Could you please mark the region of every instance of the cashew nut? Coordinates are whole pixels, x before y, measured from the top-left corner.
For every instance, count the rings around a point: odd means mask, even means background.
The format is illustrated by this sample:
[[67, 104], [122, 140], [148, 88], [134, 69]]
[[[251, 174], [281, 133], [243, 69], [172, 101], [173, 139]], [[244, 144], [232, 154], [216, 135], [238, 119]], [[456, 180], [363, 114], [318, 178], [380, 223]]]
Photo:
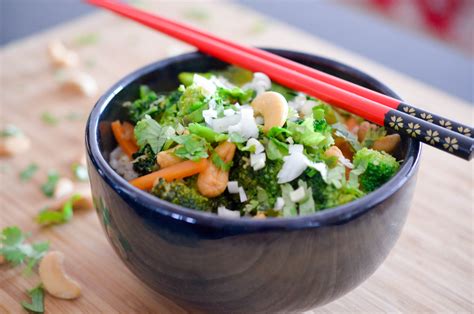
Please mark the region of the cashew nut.
[[157, 163], [160, 167], [161, 168], [165, 168], [173, 165], [178, 163], [182, 161], [182, 158], [179, 157], [174, 154], [174, 152], [178, 146], [175, 147], [161, 152], [157, 154]]
[[62, 299], [73, 299], [79, 297], [81, 292], [80, 285], [66, 274], [63, 265], [64, 257], [63, 253], [56, 251], [50, 251], [42, 259], [39, 266], [39, 274], [45, 289], [53, 296]]
[[29, 138], [24, 135], [15, 135], [13, 136], [0, 137], [0, 156], [13, 156], [22, 153], [26, 152], [31, 147]]
[[372, 148], [372, 149], [380, 151], [385, 151], [385, 152], [390, 154], [394, 153], [398, 146], [401, 141], [400, 135], [398, 134], [391, 134], [378, 139], [373, 143]]
[[259, 95], [252, 101], [251, 106], [253, 107], [255, 115], [261, 115], [264, 120], [263, 132], [267, 132], [273, 127], [282, 127], [285, 123], [288, 117], [288, 104], [285, 98], [281, 94], [272, 91], [268, 91], [263, 93]]
[[336, 146], [332, 146], [326, 150], [324, 154], [325, 154], [326, 157], [333, 157], [333, 156], [338, 158], [345, 158], [341, 150]]
[[366, 121], [365, 121], [360, 124], [357, 133], [359, 143], [360, 142], [362, 142], [365, 138], [369, 130], [373, 130], [377, 127], [375, 125], [370, 123]]
[[[197, 184], [198, 189], [201, 194], [207, 197], [215, 197], [223, 193], [227, 186], [229, 174], [229, 171], [225, 171], [219, 168], [211, 161], [210, 161], [207, 168], [202, 172], [198, 175]], [[227, 163], [232, 161], [236, 149], [236, 145], [230, 142], [225, 141], [218, 145], [215, 149], [215, 151], [222, 160]]]
[[70, 194], [74, 189], [74, 184], [70, 179], [66, 178], [60, 178], [57, 183], [55, 187], [53, 195], [57, 199], [61, 198], [66, 195]]
[[73, 71], [67, 71], [64, 75], [63, 86], [70, 89], [83, 94], [83, 95], [91, 97], [95, 95], [98, 91], [98, 87], [95, 79], [90, 75], [84, 72], [75, 70]]
[[48, 48], [48, 53], [55, 66], [62, 67], [76, 67], [79, 63], [79, 57], [77, 53], [71, 50], [67, 49], [63, 43], [58, 40], [56, 40], [49, 43]]

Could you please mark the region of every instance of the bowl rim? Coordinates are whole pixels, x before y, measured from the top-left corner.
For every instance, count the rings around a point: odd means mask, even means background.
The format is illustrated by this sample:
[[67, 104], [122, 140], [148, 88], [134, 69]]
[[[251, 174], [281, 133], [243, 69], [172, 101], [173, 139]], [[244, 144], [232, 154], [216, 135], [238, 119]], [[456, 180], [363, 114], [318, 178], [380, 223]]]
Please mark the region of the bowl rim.
[[[268, 219], [253, 219], [249, 217], [231, 218], [219, 216], [217, 214], [199, 211], [170, 203], [131, 185], [114, 170], [105, 159], [99, 147], [99, 123], [101, 116], [116, 95], [135, 80], [154, 71], [158, 68], [182, 61], [207, 56], [199, 52], [195, 51], [157, 61], [136, 70], [122, 78], [102, 95], [92, 109], [86, 124], [85, 140], [87, 154], [96, 171], [107, 184], [129, 203], [135, 203], [152, 212], [191, 224], [196, 224], [217, 229], [230, 228], [243, 229], [247, 231], [266, 230], [298, 229], [343, 224], [364, 214], [393, 195], [415, 174], [418, 167], [421, 151], [421, 144], [407, 137], [407, 152], [404, 160], [397, 174], [376, 190], [354, 201], [335, 207], [323, 210], [309, 215], [292, 217], [280, 217]], [[264, 48], [273, 53], [295, 56], [300, 59], [308, 59], [329, 66], [365, 81], [390, 96], [401, 100], [399, 96], [384, 84], [360, 70], [331, 59], [308, 53], [282, 49]]]

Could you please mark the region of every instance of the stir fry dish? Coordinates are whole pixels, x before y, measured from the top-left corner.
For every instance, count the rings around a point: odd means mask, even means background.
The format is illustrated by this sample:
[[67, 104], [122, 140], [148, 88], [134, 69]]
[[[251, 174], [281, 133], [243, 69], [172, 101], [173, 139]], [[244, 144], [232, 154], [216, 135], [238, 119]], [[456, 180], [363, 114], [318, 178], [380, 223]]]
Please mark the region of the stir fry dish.
[[127, 121], [114, 121], [110, 127], [119, 146], [110, 154], [110, 165], [133, 186], [151, 193], [159, 198], [191, 209], [215, 213], [221, 216], [233, 218], [246, 217], [264, 218], [306, 215], [353, 201], [375, 190], [389, 180], [399, 169], [400, 161], [394, 157], [399, 149], [400, 137], [396, 134], [387, 135], [385, 130], [354, 115], [333, 107], [322, 101], [274, 83], [264, 73], [255, 73], [235, 67], [230, 67], [225, 70], [197, 73], [183, 72], [177, 77], [182, 84], [172, 92], [158, 92], [141, 85], [137, 99], [122, 104], [128, 113]]

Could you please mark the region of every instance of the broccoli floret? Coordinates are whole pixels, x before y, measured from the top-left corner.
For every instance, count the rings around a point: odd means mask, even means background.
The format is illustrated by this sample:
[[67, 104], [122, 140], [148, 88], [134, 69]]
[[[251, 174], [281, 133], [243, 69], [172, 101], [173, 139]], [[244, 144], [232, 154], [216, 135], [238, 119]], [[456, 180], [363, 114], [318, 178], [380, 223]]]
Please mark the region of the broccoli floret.
[[158, 166], [156, 160], [156, 155], [151, 148], [152, 147], [148, 144], [142, 148], [139, 152], [137, 152], [132, 156], [134, 160], [133, 163], [133, 169], [141, 176], [145, 175], [154, 171], [158, 170]]
[[195, 176], [182, 180], [176, 180], [171, 182], [167, 182], [164, 180], [158, 180], [152, 190], [152, 194], [162, 199], [181, 206], [198, 210], [217, 213], [217, 206], [224, 206], [231, 209], [232, 207], [228, 198], [227, 195], [223, 194], [215, 198], [207, 198], [199, 193], [196, 187], [196, 176]]
[[354, 157], [353, 162], [355, 169], [352, 171], [360, 172], [359, 181], [361, 188], [364, 192], [371, 192], [386, 182], [396, 173], [399, 168], [399, 162], [392, 156], [387, 153], [365, 148], [363, 148], [356, 153]]
[[[265, 167], [256, 171], [249, 165], [249, 156], [242, 152], [238, 152], [234, 158], [234, 165], [230, 172], [230, 181], [238, 181], [239, 185], [244, 188], [248, 199], [257, 199], [259, 188], [264, 190], [268, 198], [268, 206], [273, 206], [277, 197], [281, 195], [280, 185], [278, 183], [277, 175], [282, 166], [282, 160], [267, 160]], [[269, 208], [261, 208], [261, 210], [265, 210]], [[232, 195], [237, 198], [239, 196]]]
[[319, 173], [314, 174], [310, 178], [308, 170], [305, 175], [305, 179], [308, 183], [312, 190], [313, 198], [315, 202], [315, 206], [317, 210], [321, 210], [341, 205], [347, 203], [363, 196], [364, 192], [355, 187], [347, 186], [343, 186], [339, 189], [331, 185], [326, 184]]

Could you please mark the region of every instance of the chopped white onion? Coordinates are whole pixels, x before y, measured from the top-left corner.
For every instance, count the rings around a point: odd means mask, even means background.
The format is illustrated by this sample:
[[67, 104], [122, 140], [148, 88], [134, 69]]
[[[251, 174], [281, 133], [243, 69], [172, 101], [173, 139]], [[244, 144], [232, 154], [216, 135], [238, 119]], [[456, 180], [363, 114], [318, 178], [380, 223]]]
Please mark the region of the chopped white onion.
[[229, 181], [227, 185], [228, 192], [232, 194], [236, 194], [240, 192], [239, 191], [238, 182], [236, 181]]
[[205, 121], [209, 126], [212, 126], [213, 124], [213, 119], [217, 118], [217, 111], [213, 109], [206, 109], [208, 110], [203, 110], [202, 114]]
[[206, 78], [197, 74], [194, 74], [193, 81], [193, 85], [201, 87], [204, 96], [208, 97], [213, 96], [216, 90], [216, 86], [213, 81]]
[[271, 88], [271, 81], [269, 77], [265, 74], [260, 72], [255, 72], [253, 76], [253, 78], [251, 82], [246, 84], [242, 86], [242, 89], [246, 90], [251, 89], [255, 90], [257, 94], [258, 95], [262, 93]]
[[262, 116], [257, 116], [256, 115], [255, 120], [257, 124], [258, 125], [262, 125], [264, 124], [264, 120]]
[[294, 144], [294, 141], [292, 137], [288, 137], [287, 140], [288, 143], [290, 144]]
[[239, 123], [240, 119], [240, 114], [236, 114], [236, 115], [229, 116], [212, 120], [212, 125], [210, 126], [214, 129], [213, 130], [219, 133], [221, 133], [229, 131], [229, 127], [230, 127]]
[[224, 206], [218, 206], [217, 211], [218, 216], [220, 216], [230, 218], [240, 218], [240, 212], [238, 211], [233, 211], [228, 209]]
[[265, 167], [266, 157], [265, 153], [261, 152], [263, 153], [253, 154], [251, 154], [250, 157], [250, 164], [252, 167], [254, 171], [260, 170], [261, 169]]
[[306, 116], [310, 116], [312, 113], [312, 108], [316, 106], [317, 104], [318, 103], [312, 100], [307, 100], [302, 106], [299, 111], [302, 115], [306, 117]]
[[242, 203], [246, 201], [247, 201], [247, 196], [244, 189], [241, 187], [239, 187], [239, 192], [240, 202], [242, 202]]
[[230, 108], [229, 109], [225, 109], [223, 112], [224, 116], [230, 116], [235, 114], [236, 113], [235, 110], [234, 110]]
[[289, 193], [290, 198], [292, 202], [298, 202], [302, 201], [305, 197], [306, 195], [305, 190], [304, 188], [300, 186], [299, 188]]
[[296, 145], [289, 145], [289, 155], [284, 157], [284, 163], [280, 171], [277, 176], [279, 184], [290, 182], [300, 176], [308, 166], [320, 172], [323, 178], [326, 178], [327, 174], [327, 168], [326, 164], [322, 162], [318, 163], [313, 162], [308, 159], [303, 153], [303, 145], [298, 144]]
[[[247, 139], [253, 137], [258, 137], [258, 129], [257, 125], [255, 121], [253, 108], [249, 106], [242, 106], [240, 110], [240, 122], [235, 125], [233, 125], [228, 128], [228, 132], [230, 133], [234, 132], [239, 134], [243, 137]], [[235, 117], [230, 115], [228, 118]]]
[[255, 148], [255, 149], [254, 153], [257, 154], [263, 152], [265, 149], [263, 145], [256, 139], [254, 138], [250, 138], [247, 142], [245, 148], [246, 149], [250, 149], [253, 145]]
[[294, 97], [291, 101], [288, 102], [288, 105], [297, 111], [299, 111], [301, 107], [305, 104], [306, 100], [306, 95], [302, 93], [298, 93], [298, 95]]
[[277, 197], [274, 207], [274, 210], [280, 210], [284, 207], [285, 203], [283, 198], [281, 197]]

